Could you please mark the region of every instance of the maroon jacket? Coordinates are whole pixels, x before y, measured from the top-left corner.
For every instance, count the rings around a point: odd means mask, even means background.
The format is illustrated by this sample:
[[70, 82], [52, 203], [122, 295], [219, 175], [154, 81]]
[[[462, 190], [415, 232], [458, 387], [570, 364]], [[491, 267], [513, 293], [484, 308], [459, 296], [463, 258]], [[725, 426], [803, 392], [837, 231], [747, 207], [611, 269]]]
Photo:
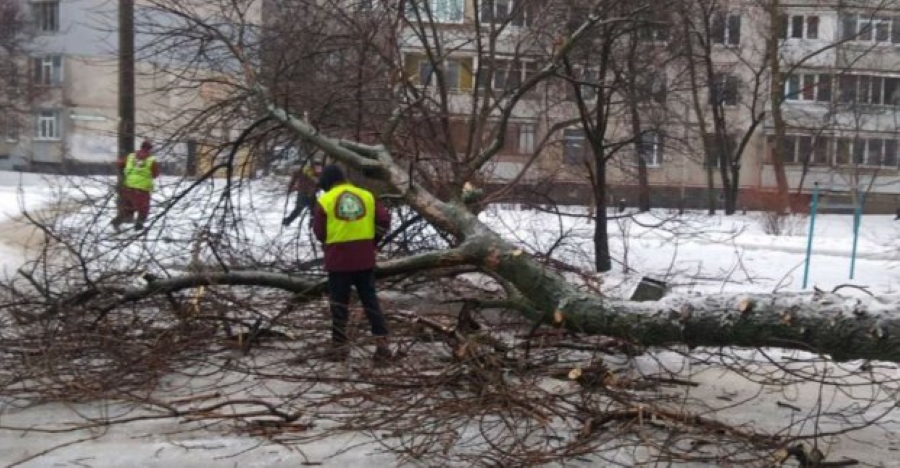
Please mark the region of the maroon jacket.
[[320, 204], [316, 202], [311, 223], [312, 229], [317, 239], [324, 244], [325, 270], [329, 272], [349, 272], [369, 270], [375, 268], [376, 258], [376, 244], [380, 239], [379, 232], [385, 232], [390, 229], [391, 216], [389, 211], [376, 200], [375, 210], [376, 240], [365, 240], [345, 242], [334, 244], [325, 244], [327, 225], [327, 215]]

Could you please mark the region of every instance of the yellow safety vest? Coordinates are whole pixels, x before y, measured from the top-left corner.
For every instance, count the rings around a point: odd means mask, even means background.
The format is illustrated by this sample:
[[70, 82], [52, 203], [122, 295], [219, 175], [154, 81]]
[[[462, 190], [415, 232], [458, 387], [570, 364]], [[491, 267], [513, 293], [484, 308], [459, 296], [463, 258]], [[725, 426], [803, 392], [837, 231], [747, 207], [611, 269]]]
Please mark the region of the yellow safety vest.
[[348, 183], [340, 183], [318, 198], [318, 203], [323, 209], [327, 216], [326, 235], [325, 244], [331, 244], [362, 240], [372, 240], [375, 236], [375, 200], [371, 192]]
[[151, 155], [142, 160], [138, 160], [133, 152], [132, 153], [127, 156], [124, 172], [124, 183], [125, 187], [151, 192], [154, 188], [154, 184], [152, 170], [152, 166], [155, 161], [155, 157]]

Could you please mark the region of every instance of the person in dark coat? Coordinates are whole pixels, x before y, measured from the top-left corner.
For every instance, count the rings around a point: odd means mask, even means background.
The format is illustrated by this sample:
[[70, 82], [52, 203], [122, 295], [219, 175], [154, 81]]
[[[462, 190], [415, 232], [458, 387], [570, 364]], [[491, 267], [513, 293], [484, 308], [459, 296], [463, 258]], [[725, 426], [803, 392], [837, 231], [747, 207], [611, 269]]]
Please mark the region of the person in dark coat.
[[296, 192], [297, 197], [294, 209], [282, 221], [283, 226], [288, 226], [297, 218], [302, 214], [305, 209], [312, 207], [315, 202], [315, 195], [317, 188], [317, 180], [320, 171], [319, 168], [311, 164], [307, 164], [294, 172], [289, 183], [289, 191]]

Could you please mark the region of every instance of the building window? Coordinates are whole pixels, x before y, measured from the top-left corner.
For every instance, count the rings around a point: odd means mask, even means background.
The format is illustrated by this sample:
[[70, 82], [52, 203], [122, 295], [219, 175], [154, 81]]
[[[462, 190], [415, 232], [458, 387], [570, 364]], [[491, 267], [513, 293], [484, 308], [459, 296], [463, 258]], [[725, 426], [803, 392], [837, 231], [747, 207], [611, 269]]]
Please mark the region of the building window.
[[841, 103], [851, 104], [856, 103], [874, 105], [886, 105], [893, 106], [900, 105], [900, 78], [868, 75], [841, 75], [838, 80], [839, 88], [839, 99]]
[[842, 30], [843, 30], [842, 38], [848, 41], [886, 43], [900, 43], [900, 17], [875, 17], [865, 14], [846, 14], [841, 17]]
[[[782, 157], [785, 164], [804, 164], [827, 165], [830, 159], [829, 150], [829, 139], [825, 137], [818, 138], [814, 138], [810, 136], [785, 136], [784, 141], [783, 153]], [[770, 141], [770, 145], [774, 145], [776, 140], [773, 137]]]
[[521, 27], [531, 25], [536, 14], [532, 9], [537, 3], [533, 1], [511, 0], [481, 0], [479, 21], [486, 24], [490, 23], [503, 24], [507, 23], [513, 26]]
[[462, 23], [464, 16], [464, 0], [416, 0], [407, 2], [407, 17], [412, 21], [432, 21], [438, 23]]
[[643, 22], [638, 24], [637, 35], [638, 40], [646, 42], [658, 42], [663, 43], [669, 41], [669, 27], [667, 19], [662, 12], [655, 11], [647, 13], [641, 15], [641, 21]]
[[587, 147], [583, 130], [579, 129], [565, 129], [563, 134], [564, 144], [564, 162], [568, 164], [579, 164], [586, 161]]
[[781, 34], [782, 39], [818, 39], [819, 27], [820, 21], [819, 16], [813, 15], [786, 15], [782, 15]]
[[53, 0], [45, 0], [32, 3], [32, 7], [37, 29], [42, 32], [59, 32], [59, 20], [60, 6], [59, 1]]
[[534, 139], [535, 135], [535, 129], [533, 124], [520, 124], [519, 128], [518, 149], [520, 154], [533, 154], [535, 147], [535, 143]]
[[8, 116], [5, 122], [5, 126], [4, 131], [5, 141], [9, 143], [16, 143], [19, 139], [19, 124], [16, 119], [12, 116]]
[[12, 100], [19, 95], [20, 91], [19, 76], [18, 67], [16, 63], [13, 59], [10, 59], [3, 64], [3, 70], [2, 72], [4, 77], [7, 97]]
[[663, 135], [660, 131], [650, 130], [642, 133], [639, 138], [638, 151], [638, 156], [645, 162], [647, 166], [653, 167], [657, 167], [662, 164], [663, 156]]
[[57, 110], [41, 110], [36, 114], [35, 140], [58, 140], [61, 138], [60, 117], [60, 112]]
[[736, 135], [727, 135], [721, 137], [715, 133], [706, 133], [704, 137], [707, 152], [706, 154], [705, 167], [710, 168], [720, 168], [720, 163], [724, 160], [730, 165], [732, 160], [732, 156], [735, 152], [737, 148], [737, 139]]
[[[583, 68], [578, 71], [578, 80], [581, 96], [583, 100], [588, 101], [596, 98], [598, 94], [599, 82], [599, 70], [592, 68]], [[572, 97], [574, 98], [574, 92]]]
[[44, 86], [60, 85], [63, 81], [63, 76], [62, 57], [58, 55], [50, 56], [38, 58], [33, 58], [34, 81], [35, 85]]
[[[494, 60], [493, 78], [490, 83], [490, 88], [494, 90], [512, 90], [517, 88], [525, 81], [538, 71], [537, 62], [524, 61]], [[490, 69], [486, 66], [482, 68], [479, 78], [479, 88], [486, 88], [485, 84], [488, 82], [489, 73]]]
[[[785, 140], [785, 164], [801, 164], [826, 165], [847, 166], [854, 165], [859, 166], [889, 168], [894, 169], [898, 168], [898, 141], [894, 139], [833, 137], [787, 136]], [[769, 142], [774, 145], [774, 137]]]
[[852, 156], [852, 161], [854, 165], [873, 167], [884, 167], [897, 168], [897, 141], [892, 139], [870, 138], [856, 138], [854, 139], [844, 139], [847, 143], [852, 143], [852, 148], [849, 152]]
[[667, 93], [667, 86], [665, 73], [660, 72], [650, 71], [643, 74], [639, 77], [638, 88], [636, 91], [637, 98], [641, 101], [650, 102], [650, 101], [662, 104], [666, 103]]
[[723, 11], [719, 11], [713, 14], [710, 29], [711, 41], [716, 44], [731, 45], [736, 45], [740, 44], [741, 16], [735, 13], [730, 14]]
[[734, 106], [738, 104], [739, 100], [739, 80], [735, 76], [725, 73], [718, 73], [714, 75], [709, 94], [711, 105], [721, 105]]
[[788, 76], [784, 83], [785, 89], [785, 99], [791, 101], [807, 101], [830, 102], [832, 95], [832, 76], [828, 74], [815, 74], [811, 73], [805, 74], [799, 73]]
[[[443, 61], [442, 66], [444, 84], [448, 91], [455, 92], [472, 89], [473, 80], [472, 75], [473, 58], [450, 58]], [[405, 59], [405, 67], [407, 72], [411, 77], [414, 84], [423, 87], [438, 87], [438, 81], [434, 75], [435, 67], [426, 57], [418, 55], [407, 55]]]

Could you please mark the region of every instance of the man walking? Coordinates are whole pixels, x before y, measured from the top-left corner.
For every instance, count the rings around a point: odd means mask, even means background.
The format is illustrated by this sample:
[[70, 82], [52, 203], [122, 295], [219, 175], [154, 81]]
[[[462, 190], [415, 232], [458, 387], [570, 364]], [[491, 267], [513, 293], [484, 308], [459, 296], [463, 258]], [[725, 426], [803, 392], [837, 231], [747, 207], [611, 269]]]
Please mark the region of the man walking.
[[324, 244], [324, 258], [325, 268], [328, 273], [328, 284], [332, 322], [332, 349], [329, 357], [335, 360], [345, 360], [349, 354], [347, 328], [349, 318], [348, 309], [351, 287], [355, 287], [376, 340], [376, 349], [373, 358], [376, 362], [384, 363], [394, 357], [387, 340], [389, 332], [377, 298], [373, 271], [376, 261], [376, 244], [381, 234], [390, 228], [390, 213], [375, 198], [371, 192], [351, 184], [337, 165], [329, 165], [323, 168], [318, 185], [325, 193], [320, 196], [313, 211], [312, 228], [317, 239]]
[[141, 143], [139, 151], [130, 154], [117, 162], [121, 176], [120, 195], [122, 199], [121, 209], [111, 223], [116, 232], [120, 232], [120, 225], [127, 220], [129, 222], [137, 213], [137, 219], [134, 226], [135, 230], [140, 231], [144, 229], [144, 225], [149, 215], [151, 194], [154, 187], [154, 181], [159, 175], [160, 171], [155, 156], [151, 155], [152, 144], [146, 140]]

